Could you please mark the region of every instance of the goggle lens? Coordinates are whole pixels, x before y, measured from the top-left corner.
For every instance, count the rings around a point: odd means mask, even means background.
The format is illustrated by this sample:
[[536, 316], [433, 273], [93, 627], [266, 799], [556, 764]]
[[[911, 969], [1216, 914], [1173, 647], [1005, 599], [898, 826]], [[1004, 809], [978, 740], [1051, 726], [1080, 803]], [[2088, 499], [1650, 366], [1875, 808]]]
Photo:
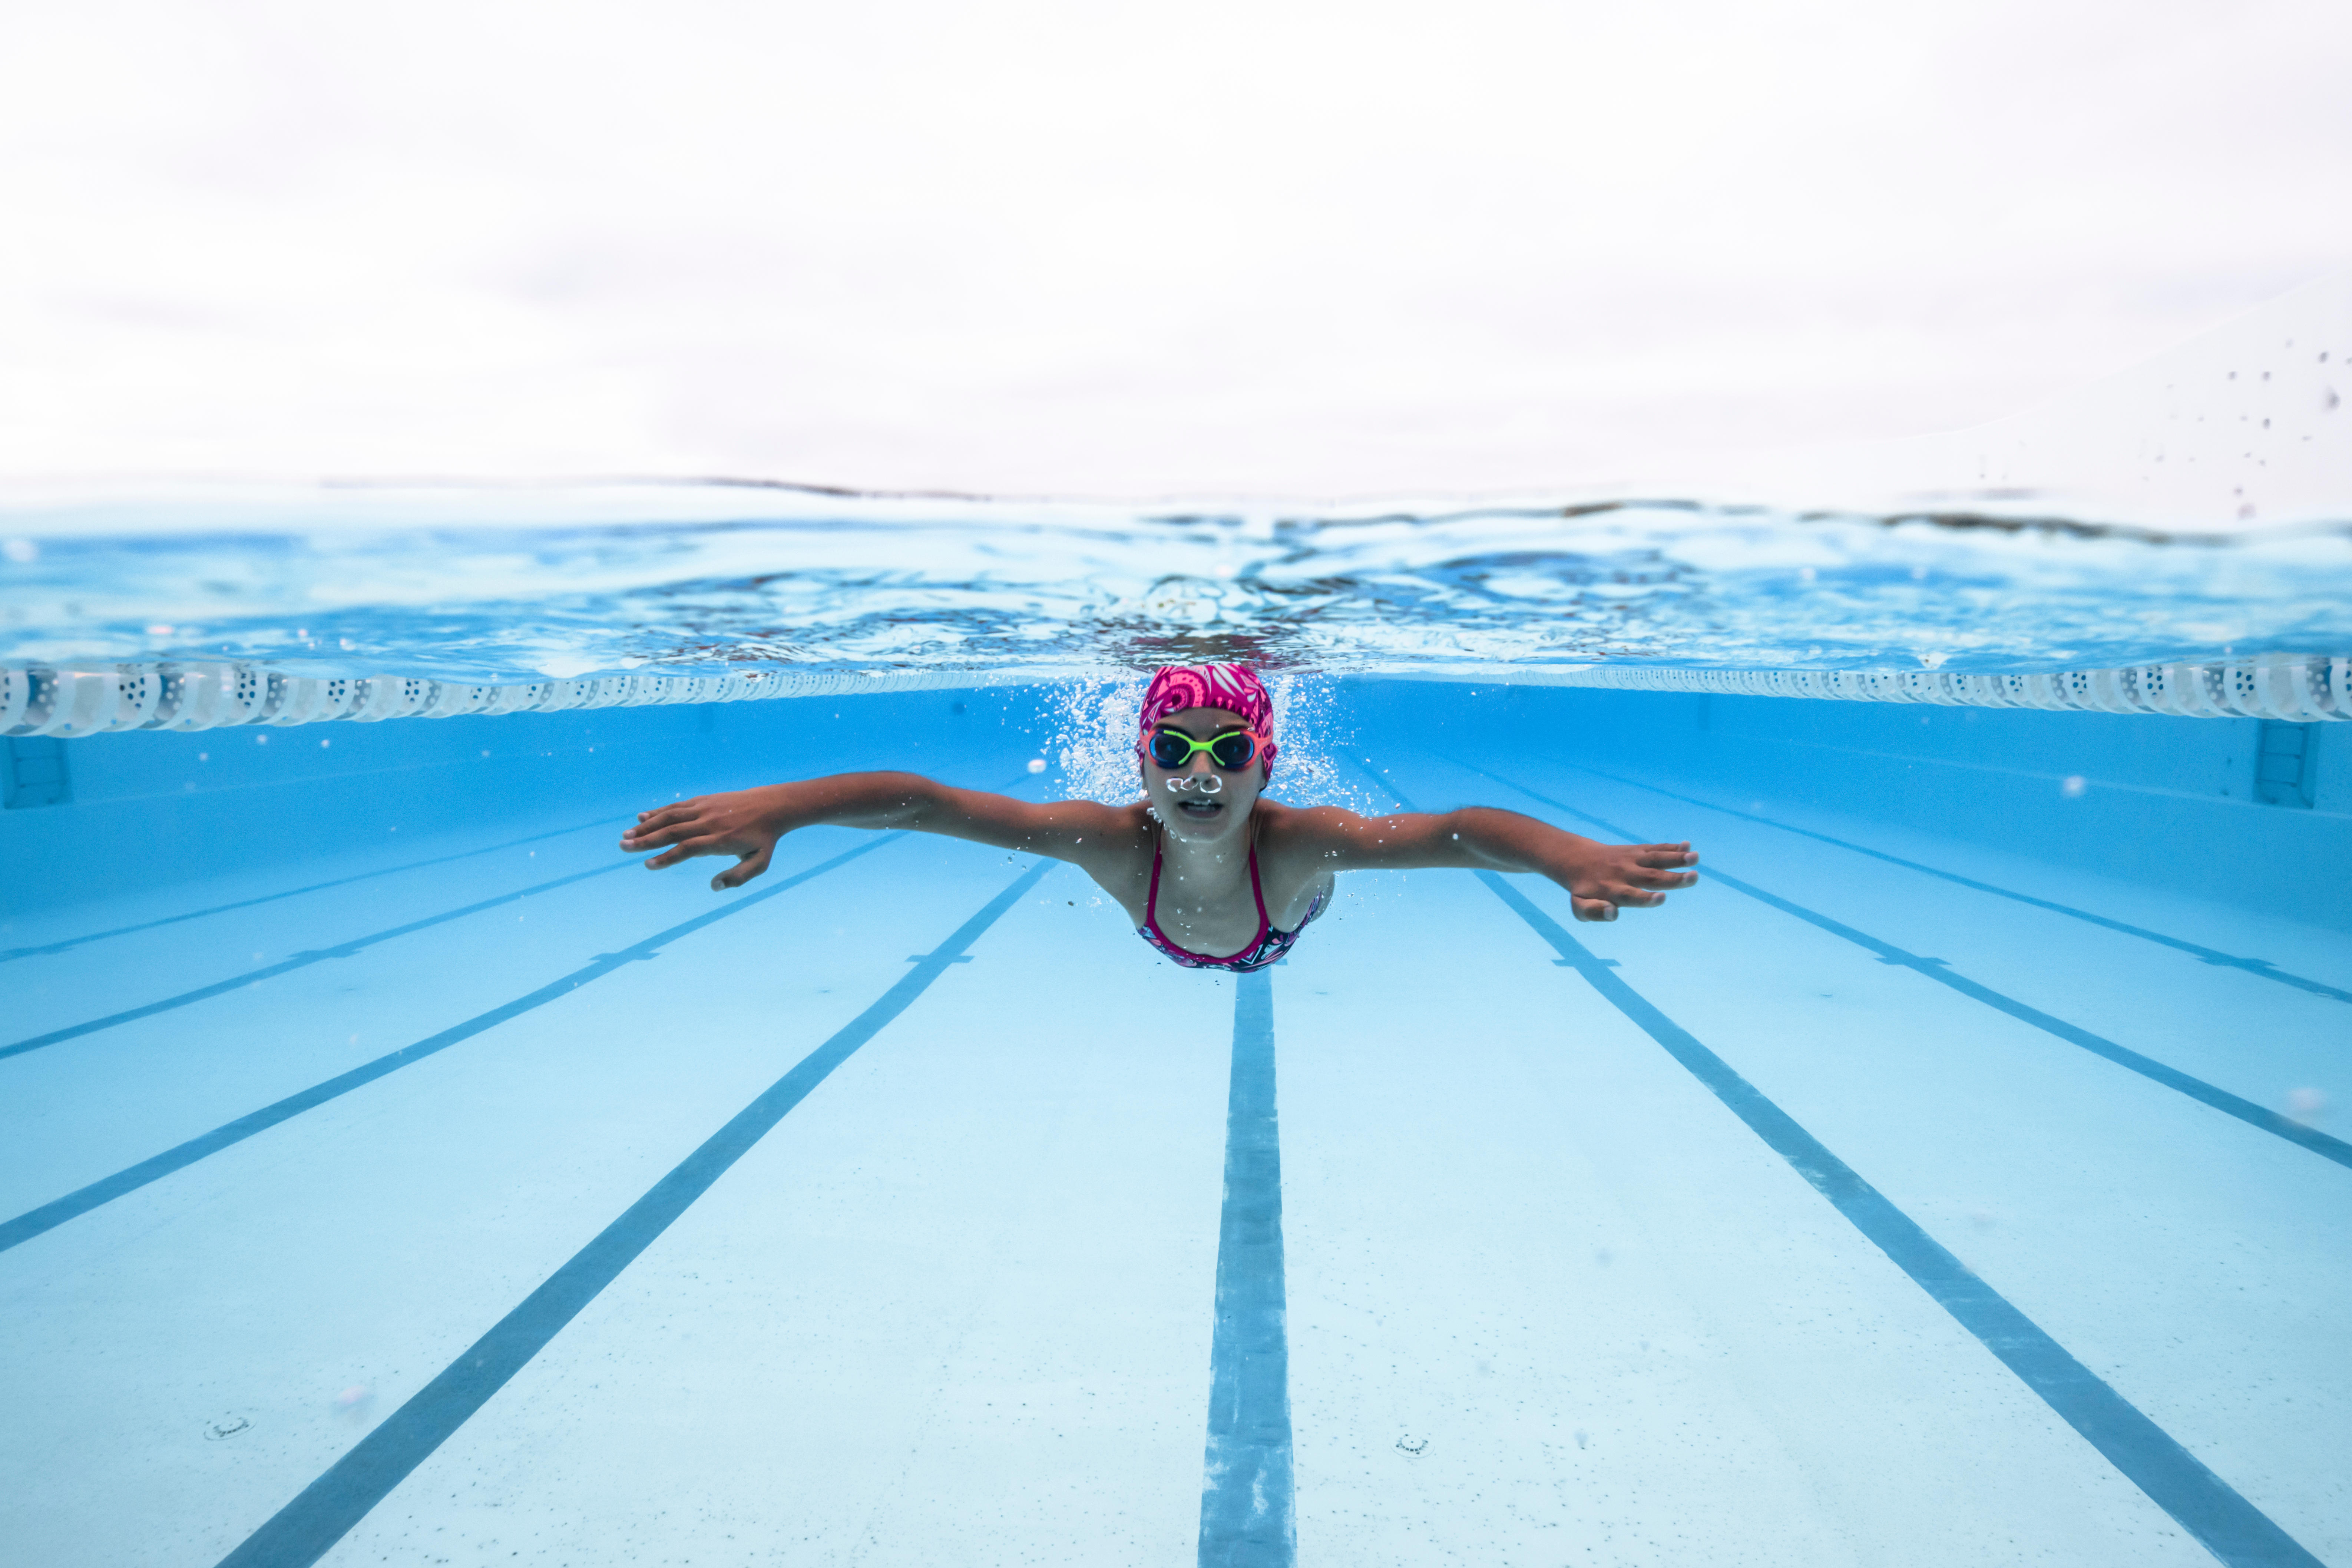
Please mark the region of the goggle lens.
[[1257, 759], [1257, 746], [1254, 736], [1246, 731], [1230, 731], [1213, 738], [1209, 745], [1212, 760], [1221, 768], [1231, 771], [1245, 768]]

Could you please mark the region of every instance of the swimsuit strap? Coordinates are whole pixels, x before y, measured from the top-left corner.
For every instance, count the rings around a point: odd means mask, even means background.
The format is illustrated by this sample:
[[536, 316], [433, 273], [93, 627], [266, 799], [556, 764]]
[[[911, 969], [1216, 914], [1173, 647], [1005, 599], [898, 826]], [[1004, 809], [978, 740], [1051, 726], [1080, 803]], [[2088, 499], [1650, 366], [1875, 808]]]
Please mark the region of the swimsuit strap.
[[1162, 859], [1160, 834], [1154, 832], [1154, 857], [1147, 896], [1146, 923], [1143, 929], [1171, 952], [1222, 967], [1237, 959], [1245, 959], [1258, 951], [1273, 931], [1259, 882], [1254, 839], [1249, 850], [1248, 861], [1254, 897], [1259, 917], [1259, 928], [1251, 942], [1239, 952], [1223, 957], [1196, 953], [1177, 944], [1159, 927], [1156, 917], [1156, 894], [1160, 883]]
[[1180, 952], [1190, 952], [1178, 947], [1159, 926], [1156, 918], [1156, 896], [1160, 879], [1162, 858], [1160, 835], [1154, 831], [1154, 856], [1147, 898], [1147, 915], [1145, 929], [1162, 943]]
[[1258, 875], [1258, 864], [1255, 850], [1255, 832], [1248, 852], [1248, 864], [1254, 897], [1260, 921], [1257, 941], [1262, 942], [1272, 928], [1264, 900]]
[[1154, 855], [1147, 897], [1147, 924], [1156, 931], [1156, 894], [1160, 880], [1161, 866], [1161, 848], [1159, 835], [1154, 833]]

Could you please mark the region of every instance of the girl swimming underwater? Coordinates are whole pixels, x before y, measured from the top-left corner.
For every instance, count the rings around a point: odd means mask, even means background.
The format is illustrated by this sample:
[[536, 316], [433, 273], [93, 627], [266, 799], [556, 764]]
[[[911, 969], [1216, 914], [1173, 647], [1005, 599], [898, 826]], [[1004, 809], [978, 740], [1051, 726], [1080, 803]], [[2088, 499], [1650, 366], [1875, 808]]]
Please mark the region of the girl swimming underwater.
[[1239, 666], [1163, 667], [1146, 690], [1138, 748], [1146, 799], [1118, 807], [1079, 799], [1034, 805], [992, 793], [957, 789], [907, 773], [849, 773], [693, 798], [642, 814], [620, 841], [624, 851], [663, 850], [646, 864], [656, 870], [698, 856], [735, 856], [739, 864], [712, 878], [713, 889], [740, 887], [767, 869], [777, 839], [800, 827], [824, 825], [929, 832], [1047, 857], [1078, 865], [1125, 910], [1142, 939], [1180, 965], [1244, 973], [1276, 962], [1329, 902], [1340, 870], [1464, 868], [1543, 874], [1569, 890], [1579, 921], [1614, 921], [1620, 909], [1651, 907], [1696, 880], [1689, 843], [1614, 847], [1581, 837], [1514, 813], [1484, 807], [1368, 817], [1338, 807], [1292, 808], [1262, 795], [1276, 758], [1272, 700], [1256, 676]]

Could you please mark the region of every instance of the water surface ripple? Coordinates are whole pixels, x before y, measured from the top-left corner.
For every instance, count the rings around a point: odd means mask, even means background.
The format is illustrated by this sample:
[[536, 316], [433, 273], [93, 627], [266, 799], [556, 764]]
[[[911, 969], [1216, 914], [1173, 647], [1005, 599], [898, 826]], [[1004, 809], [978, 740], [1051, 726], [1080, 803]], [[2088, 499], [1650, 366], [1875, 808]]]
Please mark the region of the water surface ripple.
[[2352, 530], [2336, 526], [2252, 539], [2191, 536], [1981, 514], [1815, 515], [1681, 501], [1320, 515], [1261, 508], [1179, 513], [1007, 502], [828, 500], [798, 494], [791, 515], [619, 516], [472, 521], [445, 502], [416, 522], [385, 511], [313, 527], [277, 510], [241, 524], [233, 514], [43, 532], [15, 518], [0, 565], [0, 663], [244, 659], [305, 675], [403, 673], [471, 681], [736, 666], [1056, 671], [1214, 655], [1329, 673], [1574, 666], [1600, 660], [1710, 668], [2048, 670], [2275, 652], [2337, 654], [2352, 648]]

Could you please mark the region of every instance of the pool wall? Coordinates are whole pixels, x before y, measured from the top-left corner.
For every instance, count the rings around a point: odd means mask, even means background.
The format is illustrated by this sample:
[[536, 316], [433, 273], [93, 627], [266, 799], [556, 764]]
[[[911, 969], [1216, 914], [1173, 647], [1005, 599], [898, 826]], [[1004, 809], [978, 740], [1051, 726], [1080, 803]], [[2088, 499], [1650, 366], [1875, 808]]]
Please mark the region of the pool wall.
[[[1770, 816], [1812, 809], [1855, 816], [2326, 926], [2352, 929], [2352, 725], [2271, 726], [2258, 721], [1848, 703], [1756, 697], [1392, 682], [1355, 691], [1357, 701], [1439, 749], [1454, 735], [1466, 745], [1506, 749], [1642, 781], [1696, 784], [1704, 799]], [[2262, 801], [2258, 781], [2266, 729], [2295, 730], [2314, 803], [2283, 805]], [[1704, 836], [1706, 813], [1678, 818], [1665, 801], [1653, 821], [1631, 825], [1666, 839]], [[1376, 752], [1377, 731], [1358, 737]], [[1576, 773], [1557, 781], [1572, 793]]]
[[[1382, 731], [1394, 725], [1425, 747], [1496, 747], [1564, 767], [1694, 788], [1704, 800], [1768, 816], [1811, 809], [1843, 814], [2318, 924], [2352, 930], [2352, 726], [1828, 702], [1784, 699], [1363, 679], [1340, 682], [1331, 719], [1339, 750], [1378, 757]], [[500, 822], [614, 816], [678, 795], [850, 768], [975, 769], [971, 784], [1039, 752], [1055, 727], [1041, 687], [364, 724], [102, 735], [61, 743], [69, 798], [0, 811], [0, 920], [175, 881], [289, 866], [331, 866], [337, 858]], [[2268, 731], [2290, 728], [2302, 749], [2305, 805], [2265, 803], [2257, 778]], [[1679, 814], [1664, 799], [1654, 819], [1629, 826], [1666, 837], [1705, 837], [1706, 813]], [[1555, 780], [1572, 802], [1576, 773]]]
[[614, 817], [677, 796], [856, 767], [929, 769], [941, 757], [992, 759], [998, 773], [1034, 752], [1044, 724], [1034, 691], [931, 692], [362, 724], [108, 734], [61, 742], [70, 797], [64, 803], [0, 811], [0, 919], [131, 893], [156, 883], [297, 867], [331, 868], [343, 858], [497, 824]]

